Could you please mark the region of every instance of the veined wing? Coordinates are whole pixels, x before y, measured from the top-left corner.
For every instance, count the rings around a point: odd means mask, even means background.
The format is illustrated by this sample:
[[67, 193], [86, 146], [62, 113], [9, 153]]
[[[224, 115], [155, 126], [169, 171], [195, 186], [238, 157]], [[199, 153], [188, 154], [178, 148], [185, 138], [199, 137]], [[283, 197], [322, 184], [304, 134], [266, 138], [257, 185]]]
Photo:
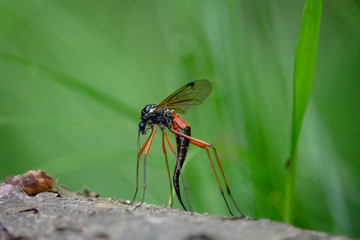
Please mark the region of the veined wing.
[[157, 108], [166, 107], [169, 109], [179, 113], [185, 113], [191, 105], [198, 105], [202, 103], [208, 96], [212, 90], [212, 86], [211, 82], [205, 79], [197, 80], [189, 83], [179, 89], [169, 96], [158, 105]]

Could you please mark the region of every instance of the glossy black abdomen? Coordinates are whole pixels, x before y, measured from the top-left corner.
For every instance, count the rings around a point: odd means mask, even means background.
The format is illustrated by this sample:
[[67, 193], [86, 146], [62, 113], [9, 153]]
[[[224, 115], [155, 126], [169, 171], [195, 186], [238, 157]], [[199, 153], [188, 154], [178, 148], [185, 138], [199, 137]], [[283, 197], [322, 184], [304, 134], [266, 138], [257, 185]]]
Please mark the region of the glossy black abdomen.
[[[177, 150], [177, 160], [173, 177], [173, 183], [175, 191], [180, 202], [184, 209], [186, 210], [186, 209], [182, 201], [180, 193], [179, 180], [180, 175], [183, 164], [186, 158], [187, 152], [190, 142], [190, 140], [184, 137], [177, 135], [176, 134]], [[186, 135], [191, 136], [191, 130], [190, 126], [188, 126], [183, 129], [178, 128], [178, 132], [182, 133]]]

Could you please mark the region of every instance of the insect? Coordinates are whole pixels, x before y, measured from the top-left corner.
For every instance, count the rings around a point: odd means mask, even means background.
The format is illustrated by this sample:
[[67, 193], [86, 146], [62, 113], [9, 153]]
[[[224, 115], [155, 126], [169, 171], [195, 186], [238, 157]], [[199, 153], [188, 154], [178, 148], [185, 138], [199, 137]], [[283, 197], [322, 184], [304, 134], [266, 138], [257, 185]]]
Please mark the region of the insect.
[[[138, 149], [137, 158], [136, 181], [136, 190], [131, 205], [135, 200], [139, 186], [139, 160], [144, 151], [144, 163], [143, 194], [141, 202], [137, 207], [141, 206], [144, 201], [146, 186], [146, 159], [158, 125], [162, 132], [162, 146], [165, 157], [171, 193], [172, 193], [172, 187], [168, 161], [165, 145], [165, 139], [176, 158], [176, 162], [173, 177], [173, 185], [178, 199], [183, 208], [187, 211], [181, 197], [180, 190], [179, 179], [190, 143], [205, 150], [209, 159], [213, 171], [222, 197], [231, 215], [233, 215], [226, 198], [209, 151], [209, 148], [212, 148], [226, 188], [227, 192], [240, 215], [244, 218], [244, 214], [240, 210], [231, 193], [227, 182], [215, 147], [211, 144], [201, 140], [191, 137], [191, 129], [189, 124], [176, 113], [185, 113], [191, 105], [200, 105], [208, 96], [212, 89], [212, 84], [206, 79], [191, 82], [182, 87], [169, 96], [159, 104], [150, 104], [144, 107], [141, 112], [141, 120], [138, 126]], [[173, 133], [176, 137], [177, 149], [176, 153], [167, 136], [166, 129]], [[150, 135], [140, 148], [140, 134], [145, 135], [147, 125], [151, 130]]]

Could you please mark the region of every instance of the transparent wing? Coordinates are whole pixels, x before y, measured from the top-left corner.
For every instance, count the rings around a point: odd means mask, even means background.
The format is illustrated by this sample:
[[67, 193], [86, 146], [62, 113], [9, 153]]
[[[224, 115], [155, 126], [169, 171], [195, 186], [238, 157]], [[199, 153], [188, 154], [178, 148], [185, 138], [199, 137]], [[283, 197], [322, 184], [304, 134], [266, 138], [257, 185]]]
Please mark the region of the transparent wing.
[[179, 113], [185, 113], [191, 105], [198, 105], [202, 103], [206, 99], [210, 93], [212, 89], [212, 85], [206, 78], [201, 80], [197, 80], [189, 83], [179, 89], [169, 96], [158, 105], [157, 108], [166, 107], [171, 110], [173, 110]]

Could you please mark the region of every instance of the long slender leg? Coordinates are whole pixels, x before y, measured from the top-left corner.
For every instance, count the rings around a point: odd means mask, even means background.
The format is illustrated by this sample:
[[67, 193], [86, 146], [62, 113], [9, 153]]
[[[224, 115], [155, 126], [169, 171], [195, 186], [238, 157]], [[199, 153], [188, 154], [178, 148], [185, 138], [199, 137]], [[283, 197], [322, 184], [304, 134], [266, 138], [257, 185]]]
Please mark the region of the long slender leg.
[[193, 142], [189, 141], [196, 146], [197, 146], [206, 150], [209, 160], [215, 176], [218, 186], [220, 190], [220, 192], [223, 198], [228, 209], [230, 214], [233, 216], [234, 216], [232, 212], [224, 195], [224, 193], [220, 183], [219, 178], [215, 169], [215, 167], [210, 155], [209, 151], [206, 146], [200, 145], [200, 144], [196, 142]]
[[[173, 202], [172, 191], [172, 185], [170, 172], [169, 167], [167, 156], [166, 148], [165, 145], [165, 141], [164, 137], [166, 134], [165, 129], [162, 129], [163, 133], [162, 134], [162, 142], [163, 152], [165, 156], [165, 158], [167, 170], [169, 180], [170, 188], [170, 194], [169, 207], [172, 207]], [[171, 144], [170, 146], [172, 147]], [[167, 136], [166, 137], [167, 139]]]
[[[137, 160], [136, 178], [136, 189], [132, 202], [130, 204], [132, 205], [135, 200], [138, 190], [139, 182], [138, 184], [139, 174], [139, 161], [140, 157], [144, 150], [147, 145], [148, 142], [151, 136], [151, 134], [144, 143], [140, 149], [138, 149]], [[140, 138], [138, 138], [138, 146], [139, 144]]]
[[143, 204], [145, 196], [146, 186], [146, 157], [150, 149], [151, 144], [156, 131], [156, 127], [154, 126], [150, 135], [149, 138], [145, 151], [144, 156], [144, 170], [143, 187], [143, 194], [142, 199], [139, 205], [136, 206], [136, 208], [140, 207]]
[[221, 164], [216, 150], [215, 147], [212, 147], [214, 151], [215, 157], [220, 170], [223, 178], [224, 180], [228, 195], [229, 195], [238, 212], [239, 212], [242, 217], [246, 217], [245, 216], [240, 209], [234, 199], [230, 191], [230, 189], [226, 180], [223, 169]]
[[231, 199], [241, 216], [241, 217], [245, 217], [245, 216], [241, 211], [235, 201], [231, 193], [228, 185], [220, 162], [215, 148], [212, 144], [203, 141], [186, 135], [176, 131], [172, 129], [169, 130], [173, 133], [177, 134], [186, 138], [190, 140], [190, 143], [206, 150], [207, 152], [208, 157], [217, 181], [221, 194], [224, 199], [228, 209], [231, 215], [233, 215], [228, 205], [223, 192], [219, 179], [215, 170], [215, 168], [209, 152], [207, 148], [209, 147], [213, 149], [216, 159], [218, 165], [222, 175], [227, 191], [227, 192]]
[[176, 153], [168, 138], [168, 136], [165, 130], [164, 129], [164, 134], [166, 138], [168, 144], [171, 150], [175, 156], [176, 158]]

